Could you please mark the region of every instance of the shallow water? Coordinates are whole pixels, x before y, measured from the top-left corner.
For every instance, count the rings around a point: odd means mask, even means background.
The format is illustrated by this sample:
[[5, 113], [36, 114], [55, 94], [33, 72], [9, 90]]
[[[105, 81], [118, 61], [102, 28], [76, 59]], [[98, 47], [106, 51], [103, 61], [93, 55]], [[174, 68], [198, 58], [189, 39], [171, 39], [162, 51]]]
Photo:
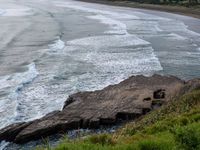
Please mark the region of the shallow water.
[[62, 108], [64, 102], [69, 94], [79, 91], [100, 89], [110, 84], [115, 84], [132, 75], [142, 74], [147, 76], [155, 73], [175, 75], [183, 79], [189, 79], [200, 76], [200, 32], [200, 20], [194, 18], [155, 11], [116, 7], [72, 1], [40, 0], [33, 1], [29, 0], [0, 0], [0, 69], [0, 128], [15, 122], [27, 121], [39, 118], [52, 111], [57, 110]]

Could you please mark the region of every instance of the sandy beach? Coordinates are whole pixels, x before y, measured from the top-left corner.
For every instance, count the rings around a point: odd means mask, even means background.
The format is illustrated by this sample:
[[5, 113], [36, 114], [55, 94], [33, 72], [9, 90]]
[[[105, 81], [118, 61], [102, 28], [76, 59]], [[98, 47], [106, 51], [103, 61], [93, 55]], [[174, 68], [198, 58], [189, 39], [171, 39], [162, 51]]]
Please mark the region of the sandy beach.
[[137, 3], [129, 1], [123, 0], [79, 0], [81, 1], [93, 3], [105, 4], [107, 5], [120, 6], [125, 7], [138, 8], [152, 10], [162, 11], [167, 12], [179, 14], [193, 17], [198, 18], [200, 18], [200, 6], [193, 6], [189, 8], [190, 7], [179, 6], [173, 5], [175, 6], [169, 5], [161, 5], [151, 4]]

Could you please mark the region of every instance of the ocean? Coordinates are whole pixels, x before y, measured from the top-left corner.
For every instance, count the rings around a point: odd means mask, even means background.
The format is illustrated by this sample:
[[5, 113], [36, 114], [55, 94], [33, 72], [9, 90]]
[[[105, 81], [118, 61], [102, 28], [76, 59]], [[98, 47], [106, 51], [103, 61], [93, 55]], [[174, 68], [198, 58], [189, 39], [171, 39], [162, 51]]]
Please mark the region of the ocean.
[[52, 111], [62, 109], [64, 102], [70, 94], [81, 91], [99, 90], [111, 84], [116, 84], [130, 76], [141, 74], [149, 76], [155, 73], [166, 75], [174, 75], [182, 79], [188, 80], [200, 76], [200, 32], [200, 20], [189, 17], [156, 11], [144, 10], [130, 8], [101, 5], [68, 0], [67, 1], [61, 0], [38, 0], [34, 1], [28, 0], [0, 0], [0, 56], [0, 129], [12, 123], [28, 121], [39, 118]]

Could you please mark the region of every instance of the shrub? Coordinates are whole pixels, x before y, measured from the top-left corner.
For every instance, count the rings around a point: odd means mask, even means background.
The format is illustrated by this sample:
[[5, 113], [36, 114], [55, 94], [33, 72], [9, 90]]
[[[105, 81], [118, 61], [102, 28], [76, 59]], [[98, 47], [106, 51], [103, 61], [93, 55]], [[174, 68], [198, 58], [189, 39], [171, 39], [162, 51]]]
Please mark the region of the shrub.
[[153, 134], [165, 131], [169, 130], [170, 126], [171, 125], [166, 124], [168, 123], [163, 121], [161, 122], [162, 121], [158, 122], [151, 126], [146, 128], [145, 130], [144, 128], [144, 133]]
[[180, 127], [174, 130], [176, 131], [174, 132], [176, 140], [181, 143], [181, 147], [182, 147], [187, 150], [198, 150], [196, 149], [200, 148], [200, 123], [194, 123], [188, 126]]
[[173, 145], [169, 144], [171, 143], [158, 141], [150, 140], [144, 140], [140, 142], [139, 145], [139, 149], [142, 150], [171, 150], [173, 149]]
[[187, 117], [182, 117], [178, 120], [180, 125], [183, 126], [187, 125], [190, 121], [189, 120]]
[[112, 137], [107, 134], [101, 134], [99, 135], [94, 135], [90, 137], [89, 136], [89, 141], [93, 144], [110, 145], [114, 145], [115, 143], [115, 142], [112, 138]]
[[192, 121], [196, 122], [200, 121], [200, 114], [195, 114], [191, 116]]

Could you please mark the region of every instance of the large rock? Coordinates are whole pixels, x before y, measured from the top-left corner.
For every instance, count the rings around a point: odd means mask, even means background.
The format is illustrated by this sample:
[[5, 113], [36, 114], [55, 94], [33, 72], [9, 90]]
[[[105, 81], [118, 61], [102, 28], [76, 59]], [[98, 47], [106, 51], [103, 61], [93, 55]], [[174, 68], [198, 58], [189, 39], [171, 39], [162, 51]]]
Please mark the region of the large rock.
[[[0, 140], [12, 141], [16, 143], [23, 143], [32, 140], [47, 136], [55, 133], [62, 132], [62, 133], [68, 130], [82, 128], [97, 128], [101, 125], [107, 125], [116, 124], [118, 121], [123, 120], [134, 119], [149, 112], [150, 111], [160, 106], [179, 94], [182, 90], [186, 83], [178, 78], [171, 76], [168, 77], [166, 76], [155, 75], [151, 77], [138, 76], [134, 76], [116, 85], [112, 85], [100, 90], [92, 92], [81, 92], [71, 95], [66, 102], [64, 106], [62, 111], [56, 111], [51, 113], [40, 119], [31, 122], [25, 123], [20, 123], [12, 125], [0, 130]], [[190, 88], [188, 86], [185, 90]]]

